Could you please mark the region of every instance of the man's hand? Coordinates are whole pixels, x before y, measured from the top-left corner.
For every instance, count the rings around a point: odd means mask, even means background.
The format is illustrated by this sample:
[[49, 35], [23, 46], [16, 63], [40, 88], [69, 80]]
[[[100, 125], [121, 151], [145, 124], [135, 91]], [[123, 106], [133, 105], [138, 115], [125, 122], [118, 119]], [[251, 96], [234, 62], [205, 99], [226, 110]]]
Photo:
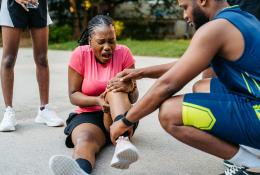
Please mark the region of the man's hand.
[[107, 87], [107, 91], [119, 92], [123, 92], [128, 93], [133, 91], [135, 87], [134, 82], [132, 80], [124, 81], [120, 81], [120, 79], [116, 77], [112, 78], [108, 83]]
[[38, 0], [15, 0], [16, 2], [16, 3], [20, 4], [28, 13], [29, 9], [27, 8], [27, 4], [30, 3], [36, 5], [38, 4]]
[[142, 77], [142, 73], [141, 69], [127, 69], [123, 70], [124, 71], [118, 73], [116, 77], [120, 79], [120, 81], [127, 81], [141, 79]]
[[[115, 146], [117, 138], [122, 135], [128, 130], [132, 128], [132, 126], [130, 127], [126, 126], [121, 120], [119, 120], [115, 122], [110, 126], [110, 135], [111, 141]], [[130, 132], [130, 136], [132, 135], [133, 131], [133, 130], [128, 131]]]

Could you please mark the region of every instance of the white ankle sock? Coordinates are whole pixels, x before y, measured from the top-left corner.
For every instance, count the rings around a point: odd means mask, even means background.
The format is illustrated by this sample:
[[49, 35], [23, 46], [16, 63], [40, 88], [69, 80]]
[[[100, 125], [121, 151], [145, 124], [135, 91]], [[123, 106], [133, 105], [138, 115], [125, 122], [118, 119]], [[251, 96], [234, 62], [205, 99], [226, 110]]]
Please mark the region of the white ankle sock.
[[243, 145], [239, 145], [251, 153], [255, 155], [259, 158], [260, 158], [260, 149], [256, 149], [248, 146]]
[[232, 158], [227, 161], [229, 161], [234, 164], [236, 165], [245, 166], [251, 168], [260, 167], [260, 159], [255, 155], [251, 153], [242, 147], [240, 146], [238, 151]]

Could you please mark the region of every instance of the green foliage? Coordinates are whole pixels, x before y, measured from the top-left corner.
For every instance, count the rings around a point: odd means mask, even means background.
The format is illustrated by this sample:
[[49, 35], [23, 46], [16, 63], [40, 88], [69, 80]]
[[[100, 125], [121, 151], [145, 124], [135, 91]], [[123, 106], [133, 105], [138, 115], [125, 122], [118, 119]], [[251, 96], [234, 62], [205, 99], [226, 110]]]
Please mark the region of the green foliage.
[[127, 39], [125, 40], [120, 40], [119, 43], [126, 45], [129, 47], [134, 55], [146, 56], [150, 56], [169, 57], [179, 57], [183, 55], [189, 44], [189, 40], [144, 40], [146, 41], [136, 40]]
[[53, 43], [49, 45], [49, 49], [60, 50], [71, 50], [75, 49], [78, 45], [76, 41], [67, 41], [69, 42], [59, 43]]
[[114, 20], [114, 25], [116, 33], [116, 36], [119, 37], [120, 37], [125, 27], [124, 28], [124, 23], [123, 22], [118, 20]]
[[173, 34], [173, 28], [175, 21], [170, 19], [149, 21], [144, 19], [142, 20], [136, 19], [133, 19], [129, 20], [125, 20], [124, 23], [125, 28], [124, 29], [121, 38], [130, 38], [139, 40], [156, 39], [163, 39], [169, 37], [170, 34]]
[[[121, 37], [130, 37], [136, 39], [151, 39], [166, 38], [168, 34], [172, 35], [171, 26], [161, 22], [164, 20], [168, 22], [169, 19], [173, 20], [181, 18], [181, 13], [180, 9], [177, 4], [177, 0], [110, 0], [55, 0], [48, 1], [50, 15], [53, 20], [55, 25], [62, 26], [66, 24], [72, 26], [73, 34], [74, 39], [79, 38], [80, 34], [85, 28], [89, 20], [94, 16], [98, 14], [109, 14], [115, 20], [121, 21], [123, 25], [117, 25], [117, 35]], [[116, 10], [117, 6], [128, 1], [132, 1], [131, 4], [135, 4], [135, 9], [138, 16], [136, 19], [124, 19], [124, 17], [120, 18], [121, 15], [116, 15]], [[149, 23], [145, 20], [150, 20]], [[128, 20], [132, 21], [129, 24]]]
[[[189, 43], [189, 40], [144, 40], [146, 41], [136, 40], [127, 39], [125, 40], [119, 40], [118, 43], [121, 44], [127, 45], [131, 50], [134, 55], [145, 56], [149, 56], [168, 57], [180, 57], [184, 52], [187, 48]], [[76, 41], [69, 41], [71, 42], [67, 42], [58, 44], [59, 43], [49, 45], [49, 48], [53, 49], [64, 50], [72, 50], [77, 47], [77, 45]]]
[[182, 18], [181, 15], [181, 10], [178, 5], [177, 0], [152, 0], [155, 2], [151, 5], [150, 14], [155, 16], [157, 18], [155, 19], [166, 18], [172, 18], [174, 15], [174, 18], [178, 19]]
[[49, 39], [50, 43], [59, 43], [68, 41], [72, 39], [72, 33], [73, 33], [71, 28], [70, 26], [65, 24], [66, 25], [60, 26], [54, 25], [50, 27], [49, 35]]
[[73, 25], [73, 16], [70, 11], [70, 1], [68, 0], [49, 0], [48, 3], [48, 9], [50, 13], [51, 18], [54, 22], [56, 26], [57, 25], [61, 26], [66, 24]]

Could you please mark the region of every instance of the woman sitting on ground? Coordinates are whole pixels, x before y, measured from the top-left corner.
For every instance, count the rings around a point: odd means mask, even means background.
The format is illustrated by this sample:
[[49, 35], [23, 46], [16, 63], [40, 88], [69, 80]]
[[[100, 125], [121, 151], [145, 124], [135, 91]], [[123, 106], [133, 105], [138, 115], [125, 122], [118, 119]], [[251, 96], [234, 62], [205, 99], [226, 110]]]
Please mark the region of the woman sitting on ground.
[[[74, 148], [73, 155], [73, 159], [69, 157], [60, 155], [53, 156], [50, 160], [50, 168], [55, 175], [83, 175], [90, 174], [95, 163], [95, 156], [106, 144], [111, 143], [109, 132], [109, 128], [113, 121], [122, 119], [124, 114], [130, 109], [132, 103], [136, 101], [138, 97], [138, 92], [135, 81], [121, 82], [114, 78], [116, 74], [127, 68], [134, 68], [134, 59], [129, 49], [125, 46], [116, 44], [116, 37], [115, 30], [112, 19], [108, 16], [102, 15], [97, 15], [89, 21], [88, 28], [83, 33], [79, 42], [80, 46], [73, 51], [69, 65], [68, 72], [69, 97], [72, 104], [78, 107], [75, 112], [70, 114], [66, 122], [67, 126], [64, 131], [67, 136], [66, 141], [66, 146], [70, 148]], [[136, 126], [122, 136], [118, 138], [114, 155], [111, 162], [112, 167], [124, 169], [129, 167], [129, 165], [138, 159], [138, 153], [136, 147], [129, 141], [128, 136], [131, 136]]]

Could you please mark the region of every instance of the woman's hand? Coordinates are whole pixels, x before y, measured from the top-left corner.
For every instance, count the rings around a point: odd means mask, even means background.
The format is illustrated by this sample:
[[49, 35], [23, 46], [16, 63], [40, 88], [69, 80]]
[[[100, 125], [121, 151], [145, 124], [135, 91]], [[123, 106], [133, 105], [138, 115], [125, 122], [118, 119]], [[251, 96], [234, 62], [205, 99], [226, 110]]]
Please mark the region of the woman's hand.
[[124, 81], [120, 81], [120, 79], [116, 77], [112, 78], [108, 83], [107, 87], [107, 91], [119, 92], [123, 92], [128, 93], [133, 91], [135, 87], [135, 85], [133, 81], [132, 80]]
[[26, 11], [29, 11], [28, 7], [27, 9], [27, 4], [31, 3], [32, 4], [36, 6], [38, 5], [38, 0], [15, 0], [16, 2], [17, 3], [21, 5]]
[[103, 107], [102, 108], [102, 111], [105, 113], [109, 113], [110, 112], [110, 108], [109, 104], [105, 101], [105, 97], [106, 91], [105, 92], [101, 94], [98, 98], [98, 102], [99, 106]]

